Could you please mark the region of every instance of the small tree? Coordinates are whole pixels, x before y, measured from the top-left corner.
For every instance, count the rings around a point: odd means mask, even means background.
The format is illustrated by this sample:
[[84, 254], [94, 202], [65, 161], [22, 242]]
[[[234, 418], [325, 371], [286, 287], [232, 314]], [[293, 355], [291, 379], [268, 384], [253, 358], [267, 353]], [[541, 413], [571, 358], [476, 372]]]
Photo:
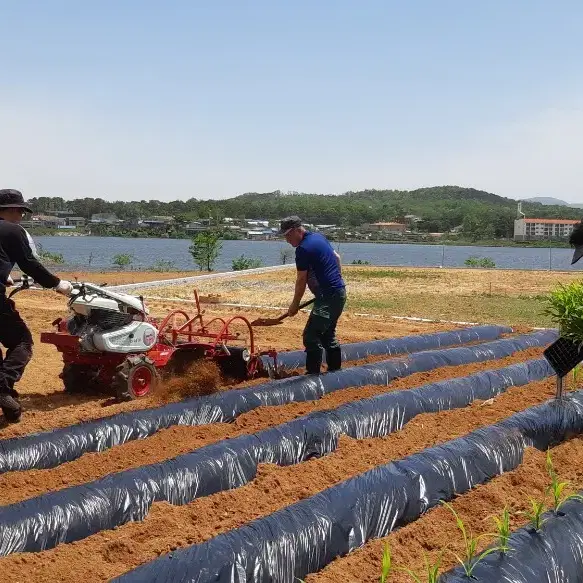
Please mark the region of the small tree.
[[282, 264], [286, 264], [292, 260], [294, 255], [294, 251], [292, 249], [286, 248], [281, 248], [280, 251], [280, 259], [282, 263]]
[[465, 265], [469, 267], [488, 268], [495, 268], [496, 266], [495, 262], [490, 258], [487, 257], [483, 258], [472, 256], [465, 260]]
[[251, 269], [258, 268], [263, 266], [262, 260], [258, 258], [252, 258], [246, 257], [244, 254], [237, 258], [232, 261], [232, 271]]
[[171, 271], [175, 269], [175, 263], [171, 261], [160, 259], [155, 262], [151, 269], [156, 272], [167, 272]]
[[63, 254], [50, 252], [43, 249], [42, 245], [37, 244], [37, 253], [40, 259], [48, 263], [60, 264], [64, 264], [64, 259]]
[[132, 264], [133, 260], [133, 255], [129, 254], [116, 254], [112, 259], [112, 263], [121, 269], [122, 268], [127, 268]]
[[192, 245], [188, 248], [195, 263], [201, 271], [205, 269], [211, 272], [222, 249], [222, 243], [217, 232], [202, 232], [192, 239]]

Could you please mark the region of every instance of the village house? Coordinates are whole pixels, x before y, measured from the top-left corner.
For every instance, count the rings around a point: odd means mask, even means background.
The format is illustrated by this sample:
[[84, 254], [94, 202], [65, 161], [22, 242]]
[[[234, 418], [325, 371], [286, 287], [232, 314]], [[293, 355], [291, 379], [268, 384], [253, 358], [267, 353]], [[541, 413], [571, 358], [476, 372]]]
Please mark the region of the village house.
[[377, 222], [375, 223], [370, 223], [362, 225], [362, 229], [372, 232], [378, 232], [396, 234], [404, 234], [407, 228], [405, 224], [396, 222]]

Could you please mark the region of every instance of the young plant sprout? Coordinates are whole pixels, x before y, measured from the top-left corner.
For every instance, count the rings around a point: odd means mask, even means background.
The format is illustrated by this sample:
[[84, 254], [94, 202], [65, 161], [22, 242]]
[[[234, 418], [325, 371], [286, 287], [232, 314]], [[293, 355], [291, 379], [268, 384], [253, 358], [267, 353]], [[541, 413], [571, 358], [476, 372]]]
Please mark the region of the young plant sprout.
[[551, 480], [551, 484], [547, 489], [547, 493], [551, 491], [553, 499], [553, 510], [555, 514], [559, 512], [563, 504], [569, 500], [576, 499], [583, 501], [583, 496], [576, 494], [565, 495], [564, 492], [566, 488], [571, 484], [568, 481], [560, 482], [558, 475], [553, 466], [550, 450], [547, 450], [546, 463], [546, 468]]
[[397, 569], [406, 573], [413, 579], [415, 583], [438, 583], [439, 575], [439, 569], [440, 569], [444, 551], [442, 551], [434, 563], [429, 562], [428, 556], [424, 553], [425, 577], [424, 581], [421, 576], [409, 569], [396, 567]]
[[537, 501], [533, 498], [529, 498], [531, 506], [531, 511], [519, 512], [526, 516], [536, 531], [540, 530], [546, 519], [543, 519], [542, 516], [545, 511], [545, 500]]
[[493, 516], [497, 532], [499, 547], [501, 553], [507, 553], [510, 549], [508, 542], [511, 534], [510, 521], [510, 514], [506, 506], [500, 516]]
[[408, 574], [413, 579], [415, 583], [438, 583], [439, 573], [444, 552], [443, 549], [434, 563], [429, 562], [427, 555], [424, 552], [425, 576], [425, 580], [422, 579], [420, 575], [409, 569], [401, 567], [394, 567], [392, 563], [392, 558], [390, 549], [388, 543], [386, 543], [383, 552], [381, 574], [379, 581], [379, 583], [387, 583], [389, 579], [389, 576], [393, 570], [397, 571], [401, 571]]
[[485, 558], [489, 555], [495, 552], [501, 551], [500, 546], [490, 547], [478, 554], [476, 553], [479, 542], [482, 538], [490, 537], [495, 537], [495, 534], [487, 533], [474, 537], [471, 531], [467, 530], [463, 521], [449, 503], [442, 501], [441, 503], [451, 511], [455, 518], [457, 526], [462, 534], [464, 545], [464, 557], [462, 558], [455, 553], [453, 553], [457, 560], [462, 566], [467, 577], [471, 577], [476, 566]]
[[392, 570], [392, 559], [390, 549], [388, 543], [386, 543], [383, 551], [382, 562], [382, 566], [380, 579], [380, 583], [387, 583], [390, 574]]

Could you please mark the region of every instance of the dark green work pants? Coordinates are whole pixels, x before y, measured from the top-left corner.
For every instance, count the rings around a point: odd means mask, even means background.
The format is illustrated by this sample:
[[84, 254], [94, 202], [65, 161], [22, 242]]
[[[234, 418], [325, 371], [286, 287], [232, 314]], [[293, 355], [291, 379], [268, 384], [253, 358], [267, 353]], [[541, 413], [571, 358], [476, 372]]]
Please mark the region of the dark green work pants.
[[303, 334], [303, 339], [306, 355], [306, 370], [308, 374], [319, 374], [322, 362], [322, 349], [326, 350], [326, 359], [329, 371], [339, 370], [341, 366], [341, 349], [336, 337], [336, 330], [337, 322], [343, 311], [346, 300], [346, 289], [340, 289], [333, 293], [316, 299]]

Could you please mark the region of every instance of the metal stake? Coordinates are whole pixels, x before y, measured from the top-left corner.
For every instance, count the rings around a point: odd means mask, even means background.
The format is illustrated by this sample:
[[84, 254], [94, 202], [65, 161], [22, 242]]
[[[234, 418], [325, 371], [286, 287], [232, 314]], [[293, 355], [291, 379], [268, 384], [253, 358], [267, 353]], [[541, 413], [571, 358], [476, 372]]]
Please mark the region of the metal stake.
[[556, 399], [561, 399], [563, 395], [564, 383], [564, 377], [557, 375], [556, 380]]

